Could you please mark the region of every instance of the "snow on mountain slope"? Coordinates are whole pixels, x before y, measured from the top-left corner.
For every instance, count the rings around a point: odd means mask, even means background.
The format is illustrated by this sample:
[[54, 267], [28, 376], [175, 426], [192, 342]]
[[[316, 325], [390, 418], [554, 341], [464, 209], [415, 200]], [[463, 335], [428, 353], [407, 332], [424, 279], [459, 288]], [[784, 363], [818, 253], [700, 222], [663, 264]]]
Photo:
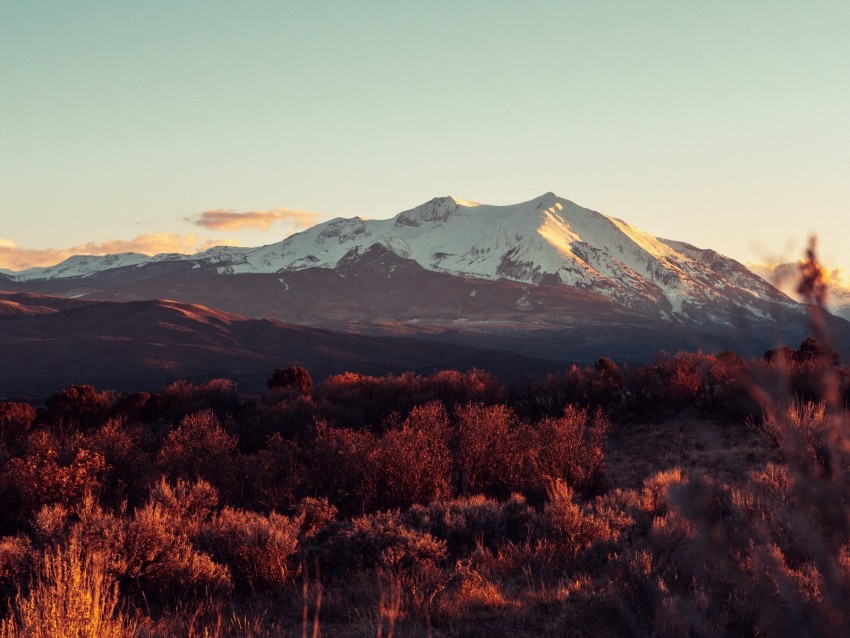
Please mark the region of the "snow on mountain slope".
[[506, 206], [490, 206], [447, 197], [437, 198], [385, 220], [337, 219], [322, 223], [277, 243], [257, 248], [216, 247], [193, 256], [161, 255], [151, 258], [133, 254], [72, 258], [56, 266], [17, 273], [18, 279], [86, 276], [99, 270], [140, 265], [154, 261], [191, 261], [196, 267], [213, 266], [222, 274], [271, 273], [315, 267], [334, 268], [343, 260], [362, 255], [375, 243], [430, 270], [483, 279], [505, 279], [532, 284], [557, 282], [610, 297], [624, 305], [665, 317], [700, 314], [709, 320], [727, 318], [731, 305], [761, 317], [765, 302], [791, 303], [789, 299], [734, 260], [680, 242], [658, 239], [624, 222], [581, 207], [550, 192], [528, 202]]
[[732, 301], [755, 312], [761, 312], [753, 304], [764, 300], [786, 303], [790, 300], [732, 259], [679, 242], [658, 239], [627, 224], [548, 193], [529, 202], [508, 206], [487, 206], [449, 198], [437, 198], [388, 220], [336, 219], [317, 226], [276, 244], [252, 250], [231, 249], [227, 272], [272, 272], [316, 266], [332, 268], [350, 252], [361, 253], [376, 243], [431, 270], [484, 279], [506, 279], [536, 284], [549, 280], [606, 295], [630, 307], [647, 308], [661, 306], [661, 312], [679, 314], [720, 301]]
[[140, 253], [117, 253], [102, 256], [82, 255], [75, 255], [55, 265], [46, 267], [36, 267], [17, 273], [11, 273], [14, 278], [20, 281], [43, 279], [78, 277], [85, 277], [97, 272], [114, 268], [144, 264], [150, 262], [153, 258]]

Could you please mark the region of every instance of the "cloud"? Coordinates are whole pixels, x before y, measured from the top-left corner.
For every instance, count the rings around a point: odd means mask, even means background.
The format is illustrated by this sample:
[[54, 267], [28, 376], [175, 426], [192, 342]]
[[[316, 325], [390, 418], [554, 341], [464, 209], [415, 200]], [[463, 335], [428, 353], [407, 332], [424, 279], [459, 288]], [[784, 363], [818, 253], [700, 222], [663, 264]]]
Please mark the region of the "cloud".
[[177, 253], [190, 254], [202, 251], [213, 246], [224, 245], [238, 245], [235, 241], [228, 239], [211, 239], [202, 237], [196, 234], [147, 233], [128, 240], [110, 240], [103, 242], [90, 242], [66, 248], [33, 249], [21, 247], [8, 239], [0, 238], [0, 267], [15, 271], [40, 266], [54, 265], [74, 255], [101, 255], [128, 252], [135, 252], [150, 255], [161, 253]]
[[294, 210], [282, 207], [269, 210], [240, 212], [232, 210], [219, 209], [206, 211], [194, 216], [186, 217], [186, 221], [210, 230], [239, 230], [248, 228], [264, 230], [268, 230], [272, 225], [282, 223], [291, 225], [300, 230], [311, 227], [320, 221], [323, 216], [317, 213], [303, 210]]

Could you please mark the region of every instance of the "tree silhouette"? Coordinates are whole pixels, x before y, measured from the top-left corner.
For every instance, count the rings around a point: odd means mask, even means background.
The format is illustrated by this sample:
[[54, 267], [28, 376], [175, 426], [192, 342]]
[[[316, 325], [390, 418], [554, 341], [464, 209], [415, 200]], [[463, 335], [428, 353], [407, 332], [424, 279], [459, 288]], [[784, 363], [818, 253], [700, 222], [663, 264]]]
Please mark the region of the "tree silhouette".
[[310, 375], [306, 369], [300, 366], [291, 366], [286, 368], [275, 369], [273, 375], [267, 382], [268, 388], [272, 390], [290, 388], [294, 388], [298, 390], [301, 395], [309, 395], [313, 386], [313, 381]]

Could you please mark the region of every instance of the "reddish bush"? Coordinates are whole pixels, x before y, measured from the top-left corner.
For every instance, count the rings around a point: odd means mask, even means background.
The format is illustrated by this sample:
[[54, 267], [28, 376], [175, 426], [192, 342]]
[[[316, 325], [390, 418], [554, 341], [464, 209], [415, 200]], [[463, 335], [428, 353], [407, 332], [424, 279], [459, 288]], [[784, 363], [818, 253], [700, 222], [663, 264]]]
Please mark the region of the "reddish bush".
[[338, 424], [357, 429], [368, 426], [377, 426], [386, 422], [392, 414], [405, 415], [415, 406], [436, 400], [448, 405], [472, 402], [494, 403], [501, 395], [501, 387], [497, 379], [488, 373], [476, 369], [465, 373], [454, 371], [441, 371], [429, 376], [422, 376], [412, 373], [374, 377], [349, 373], [329, 377], [315, 393], [323, 408], [323, 416], [328, 420]]
[[250, 593], [269, 590], [279, 590], [292, 581], [299, 571], [293, 559], [298, 547], [298, 524], [291, 519], [274, 513], [264, 516], [251, 512], [225, 508], [201, 528], [196, 537], [201, 548], [210, 553], [215, 560], [229, 568], [236, 590], [243, 593]]
[[72, 441], [63, 441], [47, 431], [34, 431], [27, 439], [24, 457], [10, 459], [6, 468], [6, 480], [19, 494], [23, 516], [31, 516], [44, 505], [57, 504], [72, 507], [81, 501], [85, 493], [99, 494], [102, 479], [108, 468], [103, 456], [89, 449], [79, 447]]
[[279, 391], [292, 390], [301, 395], [305, 396], [310, 394], [313, 386], [313, 381], [308, 371], [304, 368], [300, 366], [291, 366], [286, 368], [274, 370], [272, 377], [267, 382], [268, 388], [273, 391]]
[[148, 436], [145, 430], [140, 426], [127, 424], [123, 419], [115, 418], [108, 420], [103, 426], [86, 437], [85, 446], [103, 458], [108, 468], [102, 480], [101, 501], [115, 508], [127, 500], [131, 506], [139, 504], [143, 501], [152, 482], [154, 465], [152, 455], [142, 447]]
[[34, 562], [31, 547], [31, 541], [26, 536], [19, 536], [4, 537], [0, 538], [0, 597], [7, 599], [14, 595], [18, 586], [24, 582]]
[[413, 506], [402, 518], [410, 527], [430, 534], [447, 542], [447, 546], [455, 555], [464, 556], [478, 544], [494, 549], [513, 543], [521, 543], [527, 540], [534, 517], [534, 510], [520, 494], [513, 494], [509, 500], [501, 502], [480, 495], [453, 499], [448, 501], [437, 501], [424, 505]]
[[36, 416], [36, 411], [29, 403], [0, 402], [0, 437], [8, 444], [15, 444], [21, 441], [29, 431]]
[[122, 535], [124, 545], [120, 553], [122, 561], [119, 572], [128, 583], [133, 583], [149, 596], [155, 596], [165, 600], [182, 599], [186, 597], [226, 592], [233, 586], [228, 568], [214, 562], [209, 555], [197, 549], [192, 542], [212, 516], [212, 512], [217, 500], [217, 493], [208, 483], [200, 482], [191, 485], [181, 480], [174, 486], [162, 480], [153, 491], [149, 503], [135, 511], [132, 518], [126, 522]]
[[611, 539], [613, 533], [608, 524], [602, 519], [582, 507], [575, 499], [573, 490], [562, 481], [553, 481], [548, 491], [548, 500], [539, 519], [540, 529], [537, 534], [549, 543], [554, 552], [550, 555], [550, 560], [561, 562], [565, 566], [575, 559], [583, 550], [588, 549], [594, 542]]
[[90, 385], [72, 385], [67, 389], [57, 392], [45, 401], [46, 409], [42, 419], [47, 423], [54, 424], [76, 425], [82, 428], [91, 428], [105, 421], [116, 398], [111, 392], [98, 392]]
[[439, 596], [445, 589], [451, 577], [440, 565], [446, 557], [446, 544], [427, 533], [417, 531], [403, 525], [397, 512], [380, 512], [375, 514], [354, 519], [340, 526], [337, 532], [327, 543], [326, 570], [346, 574], [358, 569], [375, 569], [384, 588], [397, 588], [400, 598], [399, 603], [403, 610], [427, 619], [432, 615]]
[[322, 421], [315, 425], [314, 437], [305, 445], [304, 460], [307, 476], [306, 490], [308, 494], [326, 498], [345, 513], [360, 512], [370, 508], [375, 501], [374, 486], [367, 482], [366, 477], [372, 470], [369, 463], [369, 458], [376, 445], [376, 437], [371, 433], [331, 427]]
[[465, 495], [476, 494], [507, 495], [518, 484], [523, 462], [519, 448], [515, 430], [516, 418], [512, 411], [503, 405], [470, 404], [455, 408], [454, 420], [453, 447], [457, 480], [457, 493]]
[[423, 406], [414, 408], [403, 424], [387, 431], [380, 437], [369, 455], [368, 464], [370, 468], [365, 477], [370, 486], [367, 491], [376, 497], [375, 508], [386, 509], [398, 507], [407, 508], [416, 503], [423, 504], [450, 496], [451, 482], [451, 458], [449, 450], [449, 430], [448, 417], [441, 403], [433, 402]]
[[236, 453], [237, 439], [224, 431], [214, 413], [209, 409], [184, 417], [177, 428], [168, 435], [158, 455], [157, 463], [161, 470], [171, 479], [199, 480], [203, 479], [222, 489], [235, 491], [239, 488], [233, 482], [236, 472]]
[[258, 509], [265, 511], [288, 511], [294, 508], [305, 489], [306, 471], [301, 456], [302, 452], [297, 444], [276, 434], [269, 439], [265, 448], [253, 456], [245, 457], [245, 463], [253, 491], [248, 497]]
[[178, 419], [188, 414], [205, 410], [212, 410], [217, 416], [222, 417], [226, 414], [236, 412], [240, 406], [240, 397], [235, 383], [228, 379], [213, 379], [196, 385], [183, 380], [174, 381], [163, 389], [159, 395], [160, 408], [163, 414], [172, 419]]
[[531, 494], [541, 498], [552, 481], [561, 480], [572, 488], [581, 489], [589, 488], [601, 478], [603, 459], [602, 447], [610, 423], [599, 408], [590, 416], [587, 408], [578, 409], [573, 406], [567, 406], [561, 418], [546, 418], [534, 426], [525, 430], [525, 436], [521, 438], [526, 461], [523, 487]]

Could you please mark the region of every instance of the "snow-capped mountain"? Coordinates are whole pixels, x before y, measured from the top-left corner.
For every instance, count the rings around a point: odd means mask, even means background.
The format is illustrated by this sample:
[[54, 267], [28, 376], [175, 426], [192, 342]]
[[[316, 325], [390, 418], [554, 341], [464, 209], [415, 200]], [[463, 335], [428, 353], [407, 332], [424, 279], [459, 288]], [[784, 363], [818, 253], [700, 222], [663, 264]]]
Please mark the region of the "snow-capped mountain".
[[610, 298], [625, 307], [646, 312], [660, 318], [728, 322], [731, 315], [741, 313], [756, 317], [770, 317], [765, 302], [789, 305], [790, 299], [739, 263], [710, 250], [652, 236], [619, 219], [589, 210], [549, 192], [528, 202], [506, 206], [483, 205], [449, 197], [437, 198], [385, 220], [337, 219], [322, 223], [277, 243], [257, 248], [217, 247], [192, 256], [170, 254], [151, 257], [132, 253], [102, 256], [76, 256], [49, 268], [36, 268], [11, 275], [13, 280], [24, 281], [82, 277], [119, 268], [136, 268], [158, 263], [183, 262], [190, 268], [214, 267], [220, 275], [293, 272], [311, 268], [333, 269], [364, 254], [377, 245], [430, 271], [485, 280], [505, 280], [527, 284], [557, 283]]

